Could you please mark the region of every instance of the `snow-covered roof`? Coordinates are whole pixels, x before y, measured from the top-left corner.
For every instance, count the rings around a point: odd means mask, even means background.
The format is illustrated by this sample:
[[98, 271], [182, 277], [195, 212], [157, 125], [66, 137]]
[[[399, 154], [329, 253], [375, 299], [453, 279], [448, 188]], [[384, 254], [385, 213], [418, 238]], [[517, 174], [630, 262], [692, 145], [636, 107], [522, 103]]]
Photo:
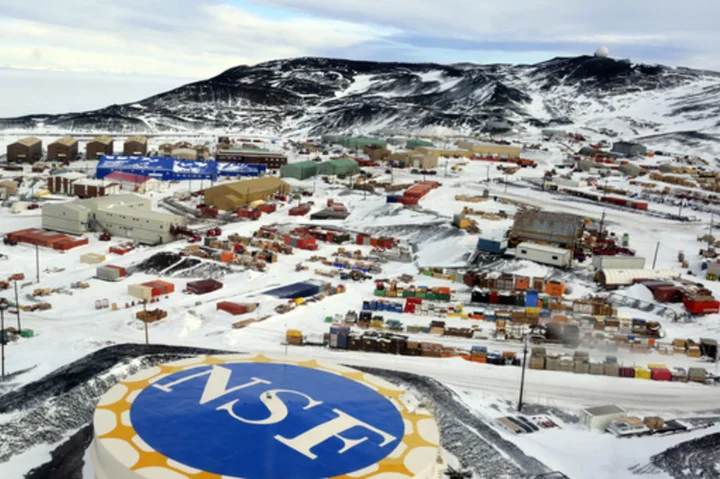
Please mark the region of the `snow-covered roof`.
[[644, 279], [664, 279], [677, 278], [681, 275], [676, 271], [668, 269], [659, 270], [631, 269], [602, 269], [601, 274], [603, 275], [605, 284], [618, 285], [631, 285], [635, 280]]
[[602, 416], [612, 414], [622, 414], [626, 413], [626, 410], [618, 406], [614, 405], [604, 405], [584, 409], [584, 412], [592, 416]]
[[125, 182], [140, 183], [144, 183], [152, 179], [150, 177], [134, 174], [117, 171], [115, 171], [106, 176], [105, 178], [113, 180]]
[[571, 252], [567, 249], [559, 248], [541, 244], [528, 242], [523, 242], [516, 247], [519, 249], [525, 249], [544, 252], [552, 254], [561, 255], [569, 254]]

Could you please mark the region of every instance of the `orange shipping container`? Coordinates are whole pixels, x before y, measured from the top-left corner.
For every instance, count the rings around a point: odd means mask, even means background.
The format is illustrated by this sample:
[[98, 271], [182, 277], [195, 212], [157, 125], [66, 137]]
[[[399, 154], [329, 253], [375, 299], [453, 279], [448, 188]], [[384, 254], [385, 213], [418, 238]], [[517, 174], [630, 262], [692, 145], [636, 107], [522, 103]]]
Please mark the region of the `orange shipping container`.
[[229, 251], [223, 251], [221, 254], [220, 261], [223, 263], [227, 263], [233, 260], [235, 256], [233, 252]]
[[565, 284], [561, 282], [555, 281], [548, 281], [546, 284], [545, 293], [554, 296], [562, 296], [565, 292]]
[[518, 290], [522, 291], [527, 290], [530, 288], [530, 278], [528, 277], [520, 276], [516, 276], [515, 279], [515, 289]]
[[451, 294], [451, 291], [449, 287], [438, 287], [437, 290], [438, 294], [449, 295]]

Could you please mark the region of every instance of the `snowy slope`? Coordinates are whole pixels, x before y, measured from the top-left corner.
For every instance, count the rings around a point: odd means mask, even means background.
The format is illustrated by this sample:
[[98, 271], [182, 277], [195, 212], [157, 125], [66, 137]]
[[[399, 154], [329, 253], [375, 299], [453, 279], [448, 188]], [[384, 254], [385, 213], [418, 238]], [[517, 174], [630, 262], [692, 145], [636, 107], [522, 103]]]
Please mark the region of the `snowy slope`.
[[557, 58], [534, 65], [450, 65], [366, 62], [316, 58], [300, 58], [232, 68], [211, 79], [190, 84], [140, 101], [89, 112], [33, 116], [0, 120], [0, 129], [58, 131], [151, 132], [237, 130], [253, 133], [293, 135], [313, 135], [326, 133], [421, 132], [477, 133], [487, 128], [488, 122], [507, 121], [516, 128], [571, 125], [613, 129], [622, 136], [673, 134], [683, 139], [688, 131], [701, 131], [715, 139], [720, 89], [720, 75], [712, 72], [634, 64], [624, 61], [583, 56], [575, 58]]

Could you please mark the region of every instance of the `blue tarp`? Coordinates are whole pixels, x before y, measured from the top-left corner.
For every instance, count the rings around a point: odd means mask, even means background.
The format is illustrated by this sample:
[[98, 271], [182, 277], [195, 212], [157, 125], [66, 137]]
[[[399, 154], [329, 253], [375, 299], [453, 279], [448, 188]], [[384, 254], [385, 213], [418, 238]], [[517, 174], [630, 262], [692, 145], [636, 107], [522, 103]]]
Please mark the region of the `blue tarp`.
[[196, 160], [183, 160], [167, 157], [126, 156], [106, 155], [99, 160], [96, 172], [97, 178], [103, 178], [111, 173], [116, 171], [152, 177], [166, 181], [175, 180], [207, 179], [215, 180], [220, 176], [259, 176], [261, 172], [266, 171], [266, 165], [258, 165], [223, 163], [218, 163], [214, 161]]
[[264, 294], [278, 297], [284, 299], [293, 299], [309, 297], [320, 293], [320, 285], [308, 282], [299, 282], [288, 285], [267, 291]]

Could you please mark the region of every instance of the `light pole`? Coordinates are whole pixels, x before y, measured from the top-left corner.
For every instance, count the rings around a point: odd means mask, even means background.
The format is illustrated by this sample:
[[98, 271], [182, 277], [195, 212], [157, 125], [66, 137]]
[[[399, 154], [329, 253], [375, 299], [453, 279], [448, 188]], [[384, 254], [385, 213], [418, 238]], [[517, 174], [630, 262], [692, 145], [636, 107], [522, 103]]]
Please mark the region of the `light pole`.
[[17, 286], [18, 281], [16, 280], [14, 281], [15, 297], [16, 310], [17, 318], [18, 330], [18, 334], [21, 334], [22, 332], [21, 326], [20, 311], [18, 295], [18, 284]]
[[39, 256], [39, 245], [36, 244], [36, 270], [36, 282], [39, 283], [40, 281], [40, 275]]
[[4, 298], [0, 298], [0, 338], [1, 358], [0, 362], [1, 366], [1, 374], [3, 379], [5, 376], [5, 349], [6, 335], [4, 323], [4, 312], [8, 309], [9, 305], [8, 301]]
[[149, 339], [148, 322], [146, 304], [147, 306], [147, 299], [143, 299], [143, 316], [145, 335], [146, 345], [149, 345]]
[[525, 336], [522, 367], [520, 388], [518, 405], [517, 409], [519, 413], [522, 409], [523, 401], [525, 374], [526, 367], [528, 348], [528, 342], [530, 334], [528, 332]]

